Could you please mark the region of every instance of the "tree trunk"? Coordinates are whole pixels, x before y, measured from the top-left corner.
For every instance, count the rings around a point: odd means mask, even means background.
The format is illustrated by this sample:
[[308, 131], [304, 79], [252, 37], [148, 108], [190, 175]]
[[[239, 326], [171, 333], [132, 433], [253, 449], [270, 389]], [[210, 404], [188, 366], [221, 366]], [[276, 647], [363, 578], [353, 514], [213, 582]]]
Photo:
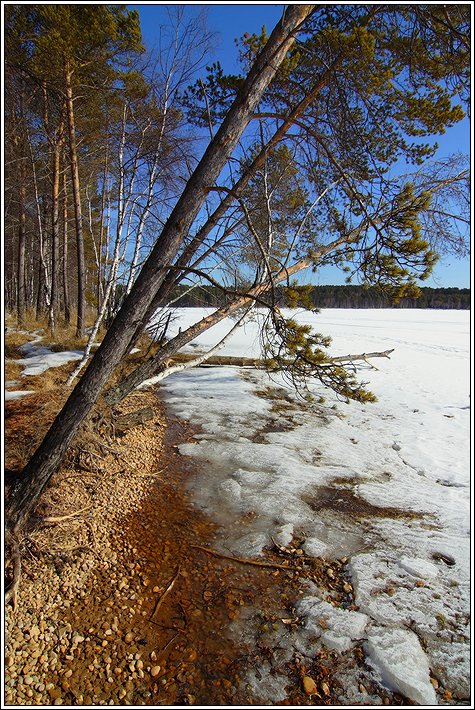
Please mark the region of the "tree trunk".
[[114, 429], [116, 434], [122, 434], [126, 432], [130, 429], [143, 424], [154, 417], [154, 411], [152, 407], [147, 406], [133, 412], [118, 417], [114, 419]]
[[8, 500], [6, 507], [7, 526], [12, 530], [18, 530], [34, 507], [42, 491], [59, 465], [68, 447], [80, 426], [91, 410], [112, 372], [127, 352], [132, 338], [143, 320], [157, 290], [164, 279], [167, 271], [203, 204], [209, 189], [215, 182], [238, 142], [266, 88], [295, 40], [294, 35], [302, 23], [313, 11], [313, 5], [289, 5], [285, 10], [264, 48], [256, 60], [222, 124], [193, 173], [161, 233], [136, 282], [110, 327], [100, 347], [36, 452], [26, 466], [20, 480]]
[[71, 319], [71, 310], [69, 288], [68, 249], [68, 217], [67, 194], [67, 180], [66, 171], [63, 174], [63, 196], [62, 200], [63, 222], [63, 290], [64, 312], [65, 323], [69, 326]]
[[152, 357], [148, 359], [115, 386], [105, 393], [105, 398], [109, 405], [114, 406], [145, 381], [153, 377], [162, 366], [165, 361], [172, 357], [183, 347], [201, 334], [242, 308], [252, 306], [259, 296], [271, 289], [273, 285], [308, 267], [310, 262], [306, 260], [301, 261], [277, 274], [273, 280], [265, 284], [258, 285], [247, 294], [242, 296], [238, 296], [235, 301], [211, 313], [181, 332], [169, 341]]
[[36, 320], [41, 320], [45, 315], [49, 306], [50, 290], [50, 279], [46, 260], [47, 246], [48, 206], [47, 201], [43, 199], [43, 215], [41, 215], [41, 209], [39, 201], [39, 197], [37, 189], [35, 188], [36, 194], [38, 225], [39, 251], [39, 261], [38, 284], [36, 307]]
[[52, 212], [51, 235], [51, 252], [52, 256], [51, 269], [51, 290], [49, 312], [49, 328], [54, 335], [58, 303], [58, 276], [59, 254], [59, 245], [60, 181], [60, 161], [62, 142], [62, 136], [63, 128], [61, 123], [53, 148], [52, 192]]
[[69, 142], [69, 151], [73, 197], [77, 251], [77, 275], [78, 281], [77, 304], [77, 318], [76, 337], [83, 338], [85, 331], [85, 267], [84, 242], [82, 224], [82, 216], [79, 175], [75, 129], [72, 83], [72, 74], [66, 61], [64, 69], [64, 74]]
[[97, 277], [96, 287], [97, 303], [97, 312], [100, 313], [101, 309], [104, 290], [103, 284], [102, 267], [102, 258], [104, 239], [104, 228], [106, 200], [106, 189], [108, 169], [109, 144], [107, 136], [106, 140], [105, 155], [102, 184], [101, 197], [100, 220], [98, 254]]
[[21, 328], [25, 312], [26, 297], [25, 284], [25, 269], [26, 247], [26, 224], [25, 203], [26, 189], [25, 185], [26, 173], [25, 161], [23, 157], [20, 160], [19, 171], [18, 208], [18, 252], [17, 275], [17, 314], [18, 324]]

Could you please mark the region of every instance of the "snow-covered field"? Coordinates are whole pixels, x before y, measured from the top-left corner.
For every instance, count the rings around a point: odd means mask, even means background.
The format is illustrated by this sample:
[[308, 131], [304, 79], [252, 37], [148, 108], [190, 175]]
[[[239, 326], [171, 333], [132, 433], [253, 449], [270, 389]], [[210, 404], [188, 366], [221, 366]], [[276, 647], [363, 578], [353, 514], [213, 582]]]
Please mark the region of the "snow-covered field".
[[[181, 453], [198, 461], [200, 474], [191, 483], [194, 502], [221, 524], [221, 551], [256, 558], [273, 539], [284, 546], [298, 536], [307, 555], [330, 558], [350, 557], [348, 566], [358, 611], [336, 609], [321, 598], [316, 587], [302, 596], [296, 608], [306, 623], [278, 644], [312, 657], [320, 644], [344, 652], [362, 640], [376, 679], [421, 705], [438, 704], [428, 670], [461, 699], [470, 696], [469, 626], [470, 526], [470, 406], [469, 313], [465, 311], [327, 309], [320, 314], [300, 316], [318, 331], [333, 336], [332, 353], [340, 355], [394, 349], [391, 359], [373, 360], [378, 369], [362, 368], [358, 373], [379, 399], [375, 404], [344, 403], [315, 384], [315, 392], [326, 396], [324, 405], [309, 405], [261, 371], [229, 367], [203, 367], [168, 377], [162, 386], [173, 412], [201, 427], [195, 442], [180, 446]], [[238, 331], [220, 354], [259, 356], [256, 326], [252, 321]], [[285, 682], [261, 669], [261, 681], [254, 686], [272, 703], [285, 699]], [[219, 326], [199, 337], [188, 349], [201, 353], [218, 341], [223, 327]], [[182, 309], [173, 327], [182, 329], [204, 315], [201, 309]], [[242, 514], [253, 512], [253, 523], [241, 528]], [[364, 704], [364, 697], [349, 695], [342, 702]], [[316, 622], [326, 618], [325, 630]]]

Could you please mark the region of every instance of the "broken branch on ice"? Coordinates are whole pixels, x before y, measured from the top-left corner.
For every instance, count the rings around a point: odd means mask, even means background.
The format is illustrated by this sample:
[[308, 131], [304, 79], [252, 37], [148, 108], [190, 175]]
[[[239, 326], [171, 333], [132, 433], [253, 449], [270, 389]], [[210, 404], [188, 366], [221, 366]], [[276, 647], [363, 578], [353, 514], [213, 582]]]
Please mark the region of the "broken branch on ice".
[[[198, 359], [195, 354], [185, 354], [181, 353], [171, 360], [171, 366], [164, 371], [168, 374], [177, 371], [176, 363], [185, 363], [189, 362], [188, 366], [197, 366], [203, 364], [207, 366], [227, 366], [250, 367], [256, 368], [265, 366], [265, 361], [260, 359], [243, 357], [225, 356], [210, 357], [207, 359]], [[363, 361], [374, 367], [368, 360], [371, 359], [381, 357], [389, 358], [394, 349], [389, 350], [355, 354], [351, 354], [329, 358], [322, 362], [319, 366], [330, 366], [337, 363], [346, 363], [350, 364], [354, 362]]]

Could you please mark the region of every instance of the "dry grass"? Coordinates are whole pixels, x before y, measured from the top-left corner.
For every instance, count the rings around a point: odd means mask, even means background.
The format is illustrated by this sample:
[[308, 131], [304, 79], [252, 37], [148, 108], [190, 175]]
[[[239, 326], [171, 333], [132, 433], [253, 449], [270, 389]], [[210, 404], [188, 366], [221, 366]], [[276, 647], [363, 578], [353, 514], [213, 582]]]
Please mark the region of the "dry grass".
[[21, 365], [9, 360], [5, 360], [4, 365], [4, 373], [5, 381], [16, 381], [20, 378], [23, 368]]
[[64, 390], [59, 388], [55, 391], [36, 393], [20, 399], [5, 402], [5, 467], [11, 471], [18, 471], [22, 469], [42, 440], [57, 413], [64, 402], [66, 394]]
[[[77, 361], [71, 361], [59, 367], [50, 368], [40, 375], [21, 377], [23, 366], [10, 360], [22, 358], [19, 346], [32, 340], [32, 334], [12, 329], [12, 318], [5, 339], [5, 353], [8, 353], [5, 365], [5, 380], [20, 380], [22, 390], [34, 390], [34, 393], [20, 399], [7, 401], [5, 405], [5, 467], [11, 472], [21, 471], [44, 437], [56, 415], [60, 411], [73, 387], [65, 386], [69, 375], [77, 365]], [[100, 451], [98, 443], [98, 431], [105, 442], [112, 432], [111, 411], [100, 398], [88, 420], [81, 429], [68, 456], [73, 458], [78, 448]], [[109, 385], [113, 385], [144, 360], [157, 350], [158, 346], [143, 335], [138, 344], [141, 351], [130, 356], [115, 370]], [[54, 343], [50, 343], [50, 336], [47, 332], [40, 345], [45, 345], [56, 351], [78, 348], [79, 342], [73, 338], [73, 328], [65, 328], [59, 330]], [[95, 433], [91, 435], [93, 428]]]
[[43, 373], [36, 375], [32, 375], [21, 377], [22, 387], [25, 389], [44, 392], [45, 391], [52, 392], [56, 390], [65, 392], [70, 389], [66, 387], [66, 382], [69, 375], [77, 364], [77, 361], [70, 361], [63, 366], [50, 368]]
[[[72, 312], [70, 324], [66, 324], [62, 319], [58, 319], [53, 336], [50, 330], [47, 315], [37, 318], [34, 310], [28, 310], [24, 316], [21, 326], [18, 325], [16, 316], [9, 314], [5, 314], [5, 323], [8, 327], [9, 342], [15, 342], [19, 345], [31, 339], [31, 333], [38, 331], [42, 331], [43, 343], [55, 351], [78, 349], [84, 348], [88, 340], [88, 336], [81, 338], [76, 338], [76, 313]], [[92, 327], [95, 321], [96, 312], [90, 309], [86, 310], [86, 328]], [[105, 332], [105, 328], [101, 327], [96, 338], [100, 340], [103, 336]]]

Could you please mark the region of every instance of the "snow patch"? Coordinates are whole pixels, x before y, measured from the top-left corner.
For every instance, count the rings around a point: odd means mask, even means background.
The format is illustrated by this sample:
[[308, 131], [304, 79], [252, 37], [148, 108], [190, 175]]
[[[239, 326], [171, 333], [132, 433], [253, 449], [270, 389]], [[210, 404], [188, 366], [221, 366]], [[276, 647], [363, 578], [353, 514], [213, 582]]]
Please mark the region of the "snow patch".
[[65, 351], [55, 353], [44, 347], [35, 347], [33, 351], [29, 350], [28, 352], [33, 353], [22, 359], [14, 361], [24, 366], [21, 376], [36, 376], [42, 374], [50, 368], [59, 367], [71, 361], [80, 360], [83, 356], [83, 351]]
[[22, 397], [27, 395], [34, 394], [35, 392], [31, 390], [24, 390], [22, 391], [6, 391], [4, 397], [5, 401], [9, 401], [16, 400]]

